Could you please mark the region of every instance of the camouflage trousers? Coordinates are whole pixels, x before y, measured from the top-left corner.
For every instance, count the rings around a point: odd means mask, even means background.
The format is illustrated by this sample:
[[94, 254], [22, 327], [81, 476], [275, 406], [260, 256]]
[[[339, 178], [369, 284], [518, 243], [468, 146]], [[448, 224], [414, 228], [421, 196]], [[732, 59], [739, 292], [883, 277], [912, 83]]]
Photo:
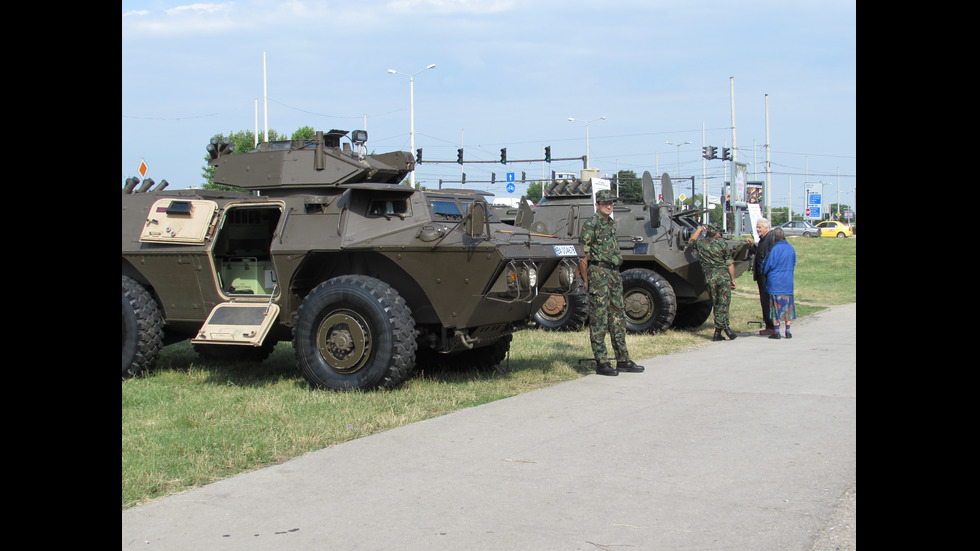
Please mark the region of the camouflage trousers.
[[706, 285], [711, 298], [714, 315], [714, 325], [715, 329], [723, 329], [729, 326], [729, 309], [731, 301], [731, 280], [730, 275], [726, 272], [711, 274], [706, 274]]
[[618, 269], [602, 268], [598, 266], [588, 266], [589, 287], [588, 291], [590, 312], [590, 344], [595, 359], [598, 364], [606, 361], [607, 353], [604, 336], [609, 333], [617, 361], [629, 360], [629, 356], [626, 345], [626, 321], [624, 312], [622, 278]]

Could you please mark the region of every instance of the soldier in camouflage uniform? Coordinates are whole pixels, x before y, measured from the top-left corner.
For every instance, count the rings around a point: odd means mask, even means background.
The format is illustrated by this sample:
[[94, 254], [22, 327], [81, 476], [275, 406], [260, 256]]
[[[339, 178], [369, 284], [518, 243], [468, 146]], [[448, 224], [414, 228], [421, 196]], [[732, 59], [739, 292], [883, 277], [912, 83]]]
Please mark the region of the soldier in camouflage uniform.
[[[731, 300], [731, 290], [736, 288], [735, 277], [735, 270], [732, 252], [726, 243], [720, 239], [720, 232], [715, 226], [699, 226], [688, 241], [698, 253], [713, 306], [715, 331], [713, 337], [714, 341], [724, 340], [721, 334], [723, 331], [731, 341], [738, 336], [729, 328], [729, 308]], [[706, 239], [699, 239], [703, 231]]]
[[[622, 279], [618, 267], [622, 262], [622, 255], [619, 249], [616, 231], [616, 221], [611, 217], [613, 200], [619, 199], [611, 190], [601, 190], [596, 195], [596, 213], [584, 223], [579, 239], [584, 248], [585, 256], [580, 262], [580, 267], [589, 297], [590, 315], [590, 344], [596, 363], [596, 374], [615, 376], [621, 371], [638, 373], [644, 371], [644, 367], [637, 365], [630, 359], [625, 340], [626, 324], [624, 311]], [[609, 332], [618, 367], [612, 368], [606, 357], [605, 333]]]

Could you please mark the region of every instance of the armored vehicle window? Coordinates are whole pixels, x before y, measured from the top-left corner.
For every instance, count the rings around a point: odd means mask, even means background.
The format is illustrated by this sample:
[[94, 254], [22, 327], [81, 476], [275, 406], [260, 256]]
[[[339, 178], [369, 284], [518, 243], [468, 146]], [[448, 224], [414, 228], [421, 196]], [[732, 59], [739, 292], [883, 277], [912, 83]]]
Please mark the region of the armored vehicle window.
[[407, 199], [401, 198], [396, 198], [392, 199], [373, 199], [367, 212], [371, 215], [389, 217], [394, 215], [403, 218], [409, 214], [409, 207]]
[[449, 218], [458, 219], [462, 218], [463, 214], [460, 209], [459, 205], [454, 201], [446, 199], [444, 200], [433, 200], [431, 204], [434, 214], [444, 216]]

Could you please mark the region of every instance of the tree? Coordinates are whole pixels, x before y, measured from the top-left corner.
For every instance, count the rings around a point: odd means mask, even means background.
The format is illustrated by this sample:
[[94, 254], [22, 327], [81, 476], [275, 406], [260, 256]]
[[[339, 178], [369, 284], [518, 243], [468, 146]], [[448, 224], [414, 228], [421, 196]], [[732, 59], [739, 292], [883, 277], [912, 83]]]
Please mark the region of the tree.
[[633, 170], [619, 170], [615, 177], [617, 192], [618, 195], [624, 203], [643, 203], [643, 197], [641, 180], [638, 178]]
[[529, 183], [525, 197], [530, 203], [535, 204], [539, 202], [543, 194], [543, 182], [539, 181], [533, 181]]

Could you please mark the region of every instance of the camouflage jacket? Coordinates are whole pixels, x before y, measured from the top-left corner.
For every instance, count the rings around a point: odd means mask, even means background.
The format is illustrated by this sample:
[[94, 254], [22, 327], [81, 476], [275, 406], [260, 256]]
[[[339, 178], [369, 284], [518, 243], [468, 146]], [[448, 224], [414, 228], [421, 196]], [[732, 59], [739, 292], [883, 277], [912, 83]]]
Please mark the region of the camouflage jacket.
[[722, 274], [728, 274], [727, 270], [727, 266], [734, 263], [732, 251], [724, 240], [712, 238], [694, 240], [694, 246], [698, 253], [704, 271], [706, 276]]
[[578, 240], [583, 246], [585, 252], [591, 262], [606, 262], [614, 266], [619, 266], [622, 262], [622, 255], [618, 243], [616, 228], [616, 221], [611, 217], [605, 222], [601, 214], [596, 213], [584, 223]]

